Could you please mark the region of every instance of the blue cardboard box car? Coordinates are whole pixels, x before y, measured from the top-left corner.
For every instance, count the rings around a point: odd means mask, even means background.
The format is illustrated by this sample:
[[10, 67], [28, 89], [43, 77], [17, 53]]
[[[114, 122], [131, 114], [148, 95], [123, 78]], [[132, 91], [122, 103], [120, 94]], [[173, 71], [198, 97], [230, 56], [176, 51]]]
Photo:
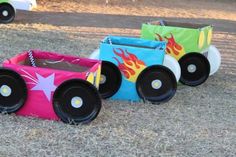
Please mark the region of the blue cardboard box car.
[[99, 91], [100, 91], [102, 98], [109, 98], [117, 100], [125, 100], [136, 101], [145, 100], [149, 101], [153, 103], [158, 103], [170, 100], [174, 95], [176, 91], [176, 80], [175, 76], [171, 70], [163, 65], [164, 58], [165, 54], [166, 42], [160, 41], [156, 41], [146, 40], [138, 38], [123, 37], [117, 36], [107, 36], [100, 44], [99, 54], [96, 58], [102, 60], [102, 67]]

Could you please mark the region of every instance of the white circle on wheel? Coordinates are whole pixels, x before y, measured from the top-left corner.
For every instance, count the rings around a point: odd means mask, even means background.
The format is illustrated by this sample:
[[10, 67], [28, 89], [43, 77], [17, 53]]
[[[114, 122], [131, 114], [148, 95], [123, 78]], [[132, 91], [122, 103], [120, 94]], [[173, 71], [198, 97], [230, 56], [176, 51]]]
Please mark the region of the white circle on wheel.
[[0, 88], [0, 94], [5, 97], [6, 97], [10, 96], [12, 92], [11, 88], [7, 85], [2, 85]]
[[162, 82], [160, 80], [156, 79], [157, 80], [153, 80], [151, 84], [152, 88], [155, 89], [160, 89], [162, 86]]
[[100, 84], [104, 84], [106, 81], [106, 76], [101, 74], [100, 79]]
[[163, 65], [171, 70], [174, 74], [177, 82], [180, 80], [181, 74], [181, 69], [179, 64], [177, 60], [173, 57], [167, 54], [164, 56], [164, 60]]
[[80, 108], [83, 104], [83, 101], [81, 97], [76, 96], [71, 99], [71, 103], [72, 107], [76, 108]]
[[97, 49], [93, 51], [89, 57], [89, 59], [99, 59], [100, 53], [100, 51], [101, 50]]
[[193, 73], [196, 72], [197, 68], [196, 65], [192, 64], [190, 64], [189, 66], [188, 64], [187, 70], [189, 73]]
[[210, 46], [208, 50], [208, 54], [207, 58], [210, 64], [210, 74], [208, 75], [212, 75], [218, 71], [220, 67], [221, 63], [221, 56], [219, 51], [215, 46], [211, 45]]
[[3, 16], [7, 17], [9, 14], [7, 10], [4, 10], [2, 13]]

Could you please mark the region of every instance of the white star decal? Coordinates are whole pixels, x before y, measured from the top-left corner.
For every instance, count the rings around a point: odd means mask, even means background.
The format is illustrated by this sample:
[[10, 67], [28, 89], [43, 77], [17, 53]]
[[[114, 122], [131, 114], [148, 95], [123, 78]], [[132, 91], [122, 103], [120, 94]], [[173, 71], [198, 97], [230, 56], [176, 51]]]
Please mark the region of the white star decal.
[[54, 92], [56, 88], [56, 85], [55, 87], [54, 82], [55, 74], [51, 74], [50, 76], [46, 77], [41, 76], [40, 74], [36, 73], [37, 79], [38, 79], [37, 83], [31, 90], [43, 91], [49, 102], [51, 99], [51, 92]]

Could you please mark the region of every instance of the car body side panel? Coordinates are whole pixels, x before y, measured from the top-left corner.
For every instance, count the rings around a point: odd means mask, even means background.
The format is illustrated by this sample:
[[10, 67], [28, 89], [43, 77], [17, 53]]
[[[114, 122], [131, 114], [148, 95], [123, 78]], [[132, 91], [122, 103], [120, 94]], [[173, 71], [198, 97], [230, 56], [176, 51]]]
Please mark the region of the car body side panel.
[[0, 0], [0, 4], [3, 3], [9, 3], [10, 0]]
[[144, 24], [142, 25], [141, 34], [141, 38], [146, 39], [153, 40], [168, 41], [167, 46], [166, 53], [179, 60], [184, 54], [194, 52], [202, 53], [208, 49], [211, 43], [212, 26], [207, 26], [200, 28], [192, 29], [194, 28], [175, 27], [169, 26], [165, 26], [150, 24]]

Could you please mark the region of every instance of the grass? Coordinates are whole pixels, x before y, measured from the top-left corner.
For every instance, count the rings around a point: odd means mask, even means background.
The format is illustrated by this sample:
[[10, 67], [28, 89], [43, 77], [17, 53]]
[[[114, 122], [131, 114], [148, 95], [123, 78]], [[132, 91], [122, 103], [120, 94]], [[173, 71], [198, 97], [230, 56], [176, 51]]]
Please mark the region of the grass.
[[[0, 115], [0, 156], [108, 156], [202, 156], [221, 156], [236, 156], [236, 104], [235, 106], [236, 98], [236, 65], [235, 60], [236, 32], [228, 32], [226, 28], [224, 31], [215, 31], [214, 36], [213, 43], [218, 47], [222, 54], [222, 66], [218, 73], [208, 79], [204, 85], [194, 88], [183, 86], [179, 86], [176, 95], [171, 101], [157, 106], [149, 104], [104, 100], [102, 109], [97, 119], [88, 125], [82, 125], [76, 126], [66, 125], [61, 122], [43, 120], [35, 118], [21, 117], [14, 115]], [[100, 40], [108, 34], [127, 35], [128, 33], [139, 37], [139, 30], [135, 29], [121, 28], [113, 28], [109, 29], [100, 27], [70, 26], [70, 23], [64, 23], [61, 25], [57, 25], [32, 22], [30, 18], [24, 14], [19, 14], [18, 18], [15, 23], [7, 25], [0, 25], [0, 60], [2, 61], [24, 50], [33, 49], [38, 49], [61, 52], [61, 53], [78, 55], [86, 57], [98, 46]], [[55, 5], [63, 6], [57, 1], [52, 1], [48, 7], [51, 8]], [[224, 16], [216, 14], [217, 11], [209, 9], [210, 11], [215, 12], [215, 17], [220, 19]], [[193, 10], [190, 15], [198, 16]], [[225, 25], [234, 28], [226, 21]], [[218, 3], [211, 7], [220, 7]], [[46, 12], [42, 19], [48, 17]], [[236, 15], [235, 10], [230, 15]], [[182, 14], [175, 14], [180, 18]], [[97, 22], [106, 22], [101, 19]], [[218, 19], [220, 25], [223, 22]], [[191, 4], [196, 4], [192, 0]], [[226, 8], [221, 8], [222, 12]], [[195, 18], [190, 21], [194, 22]], [[230, 3], [226, 4], [230, 7]], [[236, 21], [235, 18], [231, 21]]]

